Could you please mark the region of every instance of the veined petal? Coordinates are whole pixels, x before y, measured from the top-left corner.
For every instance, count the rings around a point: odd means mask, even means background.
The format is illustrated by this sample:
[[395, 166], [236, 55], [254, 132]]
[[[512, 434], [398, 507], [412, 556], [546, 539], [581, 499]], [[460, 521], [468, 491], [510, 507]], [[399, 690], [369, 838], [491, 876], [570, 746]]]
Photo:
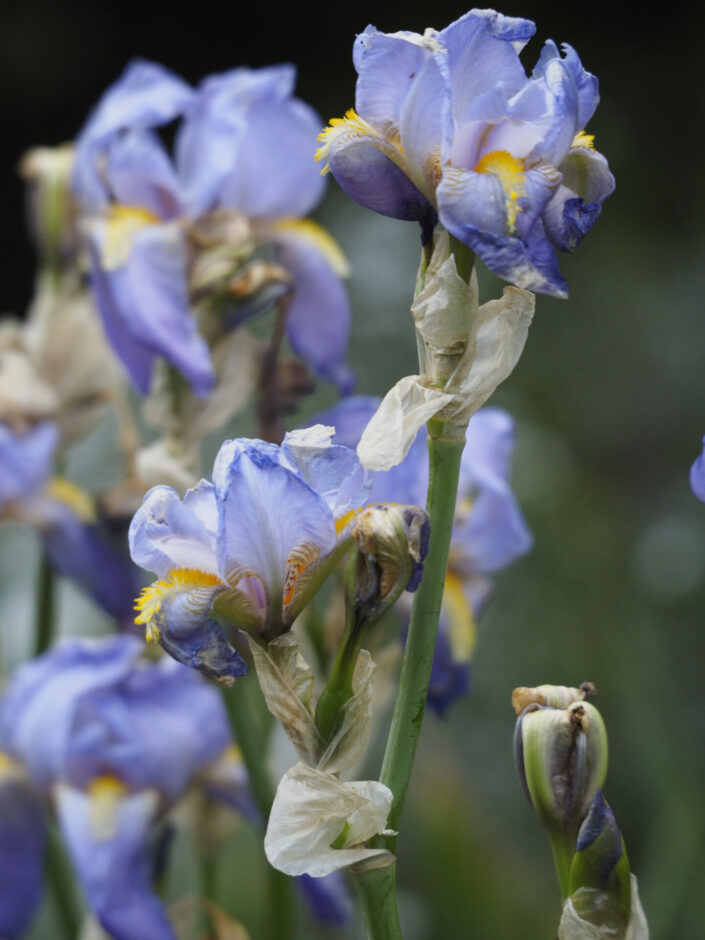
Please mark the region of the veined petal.
[[279, 449], [273, 445], [243, 439], [227, 442], [221, 447], [214, 466], [213, 479], [219, 511], [218, 553], [219, 567], [233, 587], [246, 575], [256, 575], [264, 585], [269, 606], [269, 619], [280, 619], [284, 587], [290, 575], [290, 561], [296, 555], [322, 558], [337, 544], [334, 518], [324, 499], [298, 475], [281, 464]]
[[171, 162], [156, 134], [144, 129], [129, 130], [108, 145], [105, 175], [112, 197], [118, 204], [143, 207], [159, 219], [167, 220], [179, 216], [182, 211], [179, 184]]
[[309, 238], [309, 228], [277, 228], [273, 234], [278, 247], [278, 259], [284, 268], [291, 273], [294, 283], [287, 309], [287, 332], [293, 349], [315, 373], [336, 383], [342, 392], [350, 391], [355, 379], [345, 361], [346, 357], [350, 317], [349, 300], [339, 274], [330, 264], [330, 251], [321, 251], [320, 240]]
[[577, 53], [569, 44], [563, 44], [562, 49], [565, 55], [563, 60], [553, 40], [548, 40], [545, 44], [533, 73], [533, 75], [545, 77], [549, 66], [550, 62], [556, 59], [562, 61], [572, 78], [576, 91], [577, 98], [576, 105], [578, 127], [585, 127], [593, 115], [599, 101], [599, 84], [596, 77], [584, 69]]
[[92, 816], [92, 798], [89, 793], [66, 785], [59, 785], [54, 789], [60, 826], [71, 858], [91, 908], [102, 926], [117, 940], [135, 940], [139, 937], [148, 937], [152, 940], [175, 940], [175, 935], [162, 904], [151, 889], [152, 867], [150, 851], [150, 834], [158, 803], [157, 794], [151, 790], [129, 793], [118, 799], [115, 804], [112, 830], [96, 830]]
[[118, 80], [106, 91], [79, 135], [76, 144], [76, 158], [73, 182], [78, 199], [87, 209], [96, 210], [108, 200], [108, 193], [100, 174], [99, 155], [106, 144], [124, 128], [145, 128], [161, 126], [181, 114], [193, 100], [194, 92], [182, 79], [155, 63], [137, 60], [129, 64]]
[[212, 483], [202, 480], [197, 486], [188, 491], [182, 501], [176, 491], [166, 486], [153, 487], [145, 496], [142, 505], [132, 520], [128, 536], [131, 555], [137, 565], [155, 573], [158, 578], [165, 578], [176, 568], [194, 569], [217, 576], [219, 572], [216, 554], [217, 512], [215, 491]]
[[[556, 256], [546, 237], [542, 220], [536, 217], [536, 210], [542, 211], [558, 181], [552, 184], [540, 173], [534, 170], [526, 172], [524, 180], [528, 195], [518, 198], [520, 210], [516, 216], [516, 234], [507, 231], [508, 211], [508, 193], [496, 173], [477, 173], [448, 167], [437, 192], [441, 221], [452, 234], [473, 249], [494, 273], [522, 288], [561, 297], [567, 296], [567, 286], [559, 270]], [[539, 194], [538, 200], [532, 204], [533, 193]]]

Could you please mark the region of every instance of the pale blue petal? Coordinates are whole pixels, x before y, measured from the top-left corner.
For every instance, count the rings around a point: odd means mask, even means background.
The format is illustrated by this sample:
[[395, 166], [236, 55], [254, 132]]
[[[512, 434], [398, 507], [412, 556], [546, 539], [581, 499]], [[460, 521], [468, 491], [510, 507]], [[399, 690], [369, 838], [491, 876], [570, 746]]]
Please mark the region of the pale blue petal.
[[240, 210], [250, 218], [263, 221], [271, 221], [287, 217], [300, 217], [311, 211], [321, 199], [326, 182], [314, 160], [318, 136], [322, 122], [314, 110], [303, 102], [294, 98], [287, 100], [268, 100], [256, 101], [249, 105], [245, 118], [246, 130], [236, 163], [220, 189], [218, 204], [224, 207]]
[[277, 231], [275, 237], [278, 244], [278, 260], [293, 276], [293, 289], [287, 307], [287, 334], [292, 347], [314, 373], [335, 383], [343, 394], [349, 392], [354, 384], [354, 376], [346, 362], [350, 317], [349, 299], [342, 281], [321, 252], [308, 241], [282, 231]]
[[101, 925], [116, 940], [175, 940], [176, 936], [161, 902], [152, 891], [153, 867], [150, 849], [151, 830], [154, 813], [154, 806], [148, 793], [140, 792], [127, 795], [120, 800], [114, 832], [110, 837], [95, 833], [92, 823], [90, 798], [84, 791], [65, 786], [57, 790], [56, 803], [60, 826], [71, 859], [90, 906]]
[[103, 269], [100, 258], [100, 242], [94, 233], [89, 236], [91, 264], [91, 285], [106, 336], [113, 350], [139, 392], [144, 395], [148, 395], [156, 353], [134, 337], [122, 313], [132, 301], [126, 288], [124, 271], [119, 269], [108, 271]]
[[37, 794], [25, 783], [10, 776], [0, 778], [0, 937], [10, 940], [20, 937], [28, 927], [41, 899], [44, 879], [44, 858], [46, 835], [43, 806]]
[[200, 617], [196, 615], [189, 591], [176, 596], [163, 605], [164, 617], [160, 621], [160, 645], [175, 661], [200, 672], [207, 677], [227, 684], [248, 672], [247, 666], [239, 652], [232, 647], [224, 630], [216, 621], [209, 618], [210, 608], [217, 592], [213, 591], [209, 597], [200, 596]]
[[295, 78], [294, 66], [285, 65], [253, 70], [244, 68], [236, 69], [204, 79], [178, 131], [175, 144], [177, 170], [186, 195], [186, 201], [192, 214], [198, 214], [212, 210], [223, 182], [239, 162], [241, 150], [247, 143], [248, 109], [253, 101], [275, 101], [290, 96]]
[[176, 491], [167, 486], [158, 486], [149, 490], [130, 525], [128, 537], [131, 556], [134, 562], [142, 568], [155, 573], [158, 578], [165, 578], [172, 570], [180, 568], [194, 569], [213, 574], [218, 574], [216, 551], [217, 509], [214, 489], [211, 483], [203, 480], [188, 492], [182, 500]]
[[362, 467], [354, 450], [348, 447], [330, 443], [335, 428], [318, 425], [307, 429], [287, 433], [281, 446], [282, 461], [302, 476], [305, 481], [322, 496], [336, 517], [361, 506], [369, 499], [373, 475]]
[[129, 331], [152, 352], [162, 356], [186, 377], [197, 395], [205, 395], [213, 388], [215, 378], [208, 345], [198, 332], [198, 326], [190, 308], [187, 278], [187, 248], [182, 232], [175, 225], [150, 225], [138, 232], [134, 238], [132, 249], [125, 267], [110, 273], [117, 277], [123, 276], [127, 303], [119, 310]]
[[[322, 558], [334, 547], [336, 540], [334, 518], [324, 499], [295, 473], [281, 465], [279, 448], [261, 441], [241, 439], [224, 443], [214, 465], [213, 480], [220, 511], [218, 541], [219, 564], [232, 587], [244, 572], [250, 572], [262, 580], [270, 603], [280, 598], [287, 569], [287, 559], [294, 549], [309, 549]], [[270, 608], [270, 616], [279, 617], [279, 611]]]
[[52, 472], [54, 455], [59, 435], [58, 426], [51, 422], [43, 422], [23, 434], [17, 433], [0, 422], [0, 509], [12, 500], [33, 495], [44, 486]]
[[161, 126], [183, 113], [192, 101], [195, 93], [182, 79], [155, 63], [139, 60], [129, 64], [118, 80], [106, 91], [80, 133], [76, 142], [76, 158], [73, 183], [78, 198], [85, 208], [95, 210], [108, 201], [108, 194], [101, 176], [100, 155], [107, 143], [124, 128], [145, 128]]
[[495, 274], [522, 288], [559, 297], [567, 297], [567, 285], [560, 272], [555, 253], [546, 236], [543, 222], [539, 215], [544, 210], [560, 179], [548, 177], [539, 169], [525, 173], [526, 195], [519, 199], [521, 209], [516, 218], [517, 234], [506, 234], [506, 197], [503, 186], [494, 174], [455, 170], [446, 172], [437, 192], [441, 221], [452, 234], [471, 248]]
[[[587, 125], [599, 102], [599, 84], [596, 77], [584, 69], [576, 51], [569, 44], [563, 44], [562, 49], [565, 55], [564, 62], [572, 77], [577, 93], [577, 118], [578, 130], [583, 130]], [[554, 59], [561, 59], [560, 54], [553, 40], [548, 40], [545, 44], [533, 73], [535, 75], [545, 77], [549, 62]]]
[[[690, 482], [693, 492], [700, 501], [705, 502], [705, 446], [700, 457], [696, 459], [691, 468], [690, 473]], [[705, 437], [702, 442], [705, 445]]]
[[179, 184], [171, 162], [157, 135], [147, 130], [142, 129], [129, 131], [111, 141], [107, 149], [105, 175], [114, 201], [125, 206], [145, 208], [159, 218], [167, 220], [180, 216], [183, 210], [179, 190]]
[[521, 89], [527, 80], [524, 69], [518, 57], [517, 46], [521, 47], [535, 33], [535, 25], [529, 20], [504, 16], [491, 10], [472, 10], [440, 32], [440, 39], [448, 54], [437, 53], [437, 59], [446, 76], [452, 101], [452, 117], [456, 128], [464, 124], [477, 98], [501, 83], [507, 95], [511, 96]]
[[410, 41], [397, 35], [384, 34], [371, 25], [356, 37], [353, 46], [353, 61], [359, 76], [356, 85], [355, 109], [365, 120], [379, 130], [391, 124], [398, 127], [401, 120], [403, 105], [414, 77], [432, 53], [417, 42]]
[[143, 646], [140, 640], [133, 636], [121, 635], [106, 639], [96, 640], [68, 641], [53, 648], [46, 654], [19, 667], [15, 672], [6, 690], [0, 713], [0, 736], [8, 752], [24, 764], [34, 784], [43, 789], [48, 788], [54, 780], [64, 779], [68, 744], [73, 729], [78, 707], [82, 697], [120, 682], [128, 675]]
[[330, 170], [341, 188], [356, 202], [383, 215], [406, 221], [419, 221], [428, 234], [438, 220], [435, 209], [399, 167], [394, 164], [370, 139], [342, 136], [333, 142], [329, 153]]

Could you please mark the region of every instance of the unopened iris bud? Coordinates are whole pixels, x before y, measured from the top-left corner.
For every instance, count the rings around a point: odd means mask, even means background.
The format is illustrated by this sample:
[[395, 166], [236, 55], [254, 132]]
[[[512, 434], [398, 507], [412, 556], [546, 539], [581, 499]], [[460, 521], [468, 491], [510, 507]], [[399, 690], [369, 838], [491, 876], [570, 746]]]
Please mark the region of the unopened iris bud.
[[354, 595], [349, 601], [354, 605], [356, 626], [374, 622], [396, 601], [404, 590], [413, 592], [420, 583], [424, 558], [427, 552], [430, 528], [426, 513], [420, 507], [391, 504], [367, 507], [357, 517], [353, 526], [353, 534], [358, 550], [354, 559], [354, 585], [348, 584], [348, 591]]
[[568, 894], [568, 874], [580, 825], [587, 814], [596, 791], [601, 788], [606, 774], [608, 749], [605, 726], [597, 709], [588, 702], [577, 700], [564, 709], [532, 702], [524, 708], [517, 721], [514, 738], [516, 763], [521, 783], [541, 822], [548, 831], [563, 895]]
[[577, 842], [577, 849], [570, 868], [570, 896], [574, 910], [581, 919], [597, 926], [612, 928], [615, 937], [624, 937], [630, 917], [631, 907], [630, 870], [623, 839], [611, 809], [599, 790], [595, 793], [589, 812], [581, 826]]
[[345, 709], [353, 694], [353, 676], [366, 628], [377, 621], [396, 601], [404, 590], [414, 591], [421, 580], [423, 561], [427, 553], [430, 528], [426, 513], [418, 507], [393, 504], [382, 504], [365, 508], [356, 518], [351, 532], [357, 545], [347, 564], [345, 576], [346, 604], [346, 625], [345, 634], [332, 668], [328, 683], [319, 700], [316, 712], [316, 724], [324, 741], [329, 742], [341, 726]]

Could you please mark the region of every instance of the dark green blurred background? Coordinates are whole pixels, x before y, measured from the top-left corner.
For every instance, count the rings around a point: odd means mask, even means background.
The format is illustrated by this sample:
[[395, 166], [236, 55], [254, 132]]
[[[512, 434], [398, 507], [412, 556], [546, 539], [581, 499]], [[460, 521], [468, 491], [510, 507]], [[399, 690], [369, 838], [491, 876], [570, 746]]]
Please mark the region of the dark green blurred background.
[[[409, 940], [448, 938], [551, 938], [560, 909], [547, 841], [521, 795], [512, 767], [513, 686], [594, 680], [610, 736], [612, 757], [605, 791], [621, 825], [655, 940], [697, 940], [705, 935], [703, 612], [705, 608], [705, 507], [689, 492], [688, 471], [705, 429], [705, 221], [704, 87], [701, 49], [705, 15], [676, 5], [651, 17], [602, 5], [513, 2], [501, 12], [534, 18], [539, 32], [522, 57], [530, 69], [545, 38], [570, 42], [600, 80], [603, 101], [588, 129], [611, 164], [619, 187], [577, 255], [562, 262], [572, 292], [569, 302], [540, 298], [524, 356], [515, 372], [492, 400], [515, 415], [519, 429], [513, 481], [536, 541], [533, 553], [497, 579], [497, 595], [481, 622], [472, 693], [443, 723], [429, 715], [399, 844], [402, 911]], [[0, 92], [2, 96], [3, 310], [21, 312], [30, 297], [33, 259], [22, 229], [22, 192], [13, 167], [29, 145], [58, 143], [74, 136], [97, 97], [134, 54], [158, 60], [191, 80], [235, 66], [294, 61], [299, 67], [298, 93], [328, 118], [353, 105], [351, 42], [369, 21], [384, 30], [442, 27], [467, 9], [458, 3], [255, 5], [143, 3], [136, 9], [112, 2], [5, 2], [0, 7]], [[350, 259], [354, 322], [350, 353], [361, 391], [381, 394], [401, 375], [416, 371], [409, 305], [419, 244], [414, 226], [379, 218], [352, 205], [333, 186], [319, 216], [341, 242]], [[232, 895], [246, 923], [253, 905], [250, 854], [260, 851], [247, 839], [233, 852]], [[502, 285], [482, 271], [483, 296], [497, 293]], [[3, 560], [0, 588], [19, 574]], [[322, 388], [309, 409], [332, 402], [331, 391]], [[90, 483], [91, 462], [82, 471]]]

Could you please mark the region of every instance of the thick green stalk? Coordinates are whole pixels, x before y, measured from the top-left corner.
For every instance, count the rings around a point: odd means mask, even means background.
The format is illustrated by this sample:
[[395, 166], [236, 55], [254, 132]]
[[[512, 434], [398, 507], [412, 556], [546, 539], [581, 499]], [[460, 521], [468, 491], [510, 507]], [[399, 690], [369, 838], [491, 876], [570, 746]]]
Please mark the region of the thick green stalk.
[[[255, 674], [236, 679], [232, 687], [224, 693], [231, 724], [247, 770], [253, 795], [262, 816], [263, 827], [266, 827], [275, 793], [267, 765], [268, 741], [271, 724]], [[271, 867], [267, 861], [268, 895], [266, 902], [267, 916], [265, 935], [269, 940], [286, 940], [292, 935], [295, 919], [293, 885], [292, 879]]]
[[572, 860], [575, 853], [576, 836], [570, 837], [562, 833], [549, 834], [549, 838], [556, 872], [563, 903], [570, 894], [570, 872]]
[[43, 653], [50, 645], [53, 639], [54, 622], [55, 580], [54, 571], [46, 555], [42, 552], [37, 573], [36, 604], [34, 646], [34, 655], [37, 656]]
[[[415, 594], [399, 686], [380, 778], [393, 792], [393, 801], [387, 825], [389, 829], [398, 830], [410, 777], [423, 718], [440, 614], [456, 501], [461, 455], [466, 441], [429, 435], [429, 482], [427, 508], [430, 524], [430, 541], [422, 581]], [[386, 847], [394, 851], [396, 837], [386, 837]], [[430, 434], [437, 429], [429, 427]]]
[[388, 867], [357, 872], [353, 866], [351, 870], [369, 940], [401, 940], [402, 936], [397, 909], [395, 891], [396, 862]]

